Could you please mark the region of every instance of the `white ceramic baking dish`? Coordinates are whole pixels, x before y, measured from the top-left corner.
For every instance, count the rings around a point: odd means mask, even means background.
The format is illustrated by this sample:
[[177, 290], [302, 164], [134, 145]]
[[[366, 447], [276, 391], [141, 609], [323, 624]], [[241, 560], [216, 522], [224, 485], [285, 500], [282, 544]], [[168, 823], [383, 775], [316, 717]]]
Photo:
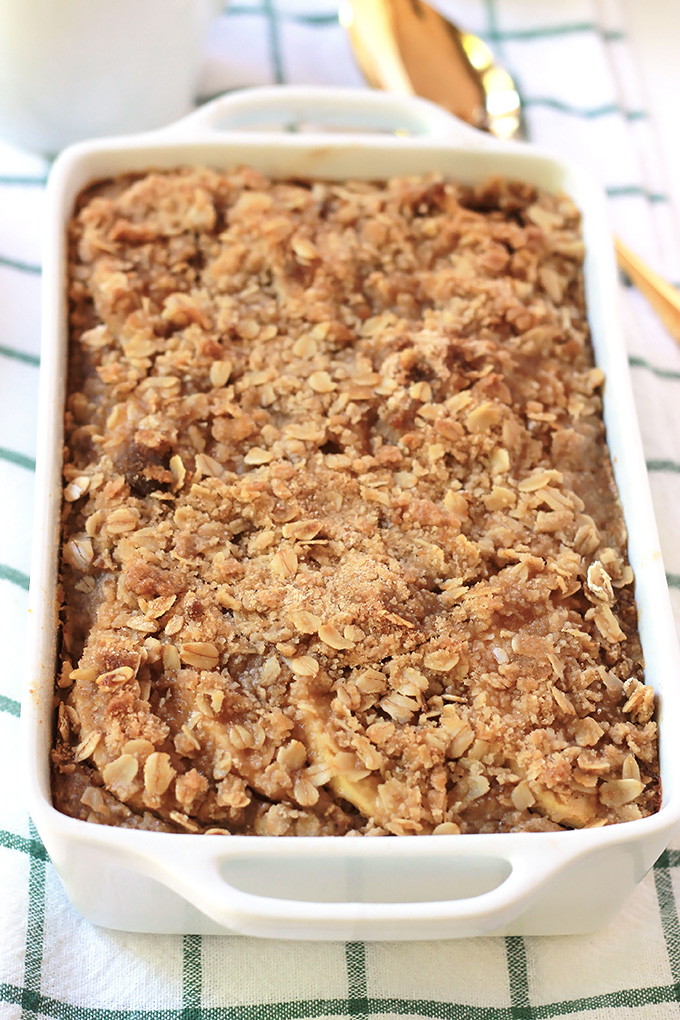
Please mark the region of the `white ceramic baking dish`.
[[[398, 99], [378, 93], [302, 88], [248, 90], [218, 99], [172, 127], [151, 134], [79, 144], [64, 152], [52, 168], [47, 197], [36, 531], [31, 583], [31, 628], [23, 718], [28, 805], [39, 832], [76, 908], [89, 920], [109, 927], [155, 932], [218, 932], [309, 939], [424, 939], [491, 934], [581, 933], [609, 922], [680, 826], [680, 713], [678, 651], [618, 316], [616, 277], [603, 197], [578, 168], [527, 145], [497, 142], [470, 129], [424, 101]], [[606, 374], [605, 416], [611, 453], [629, 531], [647, 676], [660, 695], [662, 807], [653, 817], [597, 829], [548, 833], [402, 837], [370, 839], [175, 835], [117, 829], [75, 820], [56, 811], [50, 801], [49, 770], [56, 635], [56, 580], [66, 336], [65, 229], [77, 193], [93, 179], [151, 167], [199, 164], [226, 167], [247, 162], [272, 175], [375, 178], [437, 170], [469, 184], [498, 173], [569, 193], [582, 212], [585, 238], [587, 299], [597, 362]], [[294, 133], [263, 131], [262, 123], [321, 123], [324, 128]]]

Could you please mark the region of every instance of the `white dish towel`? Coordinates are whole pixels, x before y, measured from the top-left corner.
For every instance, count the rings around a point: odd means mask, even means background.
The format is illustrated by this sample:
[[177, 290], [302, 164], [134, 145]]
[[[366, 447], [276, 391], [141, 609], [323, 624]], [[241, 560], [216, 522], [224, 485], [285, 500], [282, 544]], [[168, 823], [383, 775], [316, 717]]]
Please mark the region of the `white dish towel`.
[[[0, 518], [0, 619], [4, 664], [0, 684], [0, 1020], [261, 1020], [427, 1017], [455, 1020], [512, 1020], [565, 1017], [620, 1020], [680, 1018], [680, 936], [677, 895], [680, 890], [680, 846], [665, 853], [616, 923], [594, 935], [557, 938], [518, 938], [394, 944], [290, 943], [232, 938], [127, 934], [92, 928], [72, 910], [23, 809], [17, 773], [24, 628], [29, 564], [38, 368], [40, 255], [45, 161], [0, 141]], [[644, 107], [616, 0], [442, 0], [441, 6], [466, 27], [483, 35], [516, 77], [524, 100], [530, 138], [585, 165], [607, 191], [613, 229], [668, 279], [680, 281], [677, 211], [670, 202], [652, 112]], [[360, 85], [361, 81], [331, 0], [235, 0], [216, 21], [208, 45], [202, 95], [242, 86], [279, 82]], [[680, 350], [635, 290], [621, 285], [628, 354], [676, 620], [680, 622], [680, 541], [676, 526], [680, 494]]]

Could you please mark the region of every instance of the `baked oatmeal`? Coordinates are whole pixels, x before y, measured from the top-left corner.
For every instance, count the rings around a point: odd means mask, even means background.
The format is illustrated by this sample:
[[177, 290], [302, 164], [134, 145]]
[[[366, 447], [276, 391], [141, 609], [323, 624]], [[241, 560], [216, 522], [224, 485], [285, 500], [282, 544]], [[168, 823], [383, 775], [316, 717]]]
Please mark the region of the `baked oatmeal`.
[[64, 473], [61, 633], [52, 795], [61, 811], [93, 822], [166, 831], [284, 835], [407, 834], [558, 830], [638, 819], [657, 810], [660, 798], [654, 692], [645, 684], [625, 530], [608, 456], [601, 413], [602, 372], [594, 366], [585, 311], [579, 214], [569, 199], [500, 179], [473, 189], [433, 176], [375, 183], [270, 180], [250, 168], [224, 173], [202, 168], [155, 172], [98, 183], [81, 196], [70, 226], [69, 294], [71, 339]]

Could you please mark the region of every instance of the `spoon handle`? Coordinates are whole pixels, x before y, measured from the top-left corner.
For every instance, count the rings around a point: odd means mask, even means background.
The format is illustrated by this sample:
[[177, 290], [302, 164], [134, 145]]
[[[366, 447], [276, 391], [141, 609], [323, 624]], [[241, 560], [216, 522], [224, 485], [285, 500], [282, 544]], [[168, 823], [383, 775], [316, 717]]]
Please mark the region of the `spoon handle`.
[[626, 274], [655, 310], [674, 339], [680, 342], [680, 292], [655, 272], [637, 255], [628, 248], [620, 239], [615, 238], [615, 246], [618, 265]]

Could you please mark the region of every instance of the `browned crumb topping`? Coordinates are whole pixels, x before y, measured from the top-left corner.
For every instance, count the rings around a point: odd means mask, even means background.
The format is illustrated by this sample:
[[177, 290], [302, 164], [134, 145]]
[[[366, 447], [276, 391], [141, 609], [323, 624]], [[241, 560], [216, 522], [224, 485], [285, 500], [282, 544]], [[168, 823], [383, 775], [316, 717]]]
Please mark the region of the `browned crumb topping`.
[[584, 306], [579, 215], [568, 199], [502, 180], [472, 190], [436, 177], [341, 183], [269, 180], [249, 168], [223, 174], [203, 169], [153, 173], [100, 184], [82, 196], [70, 228], [71, 365], [66, 421], [62, 567], [63, 603], [53, 795], [60, 810], [95, 822], [175, 831], [271, 834], [386, 834], [556, 830], [636, 819], [658, 809], [660, 795], [653, 691], [644, 683], [624, 525], [605, 444], [599, 390], [604, 377], [593, 364]]

